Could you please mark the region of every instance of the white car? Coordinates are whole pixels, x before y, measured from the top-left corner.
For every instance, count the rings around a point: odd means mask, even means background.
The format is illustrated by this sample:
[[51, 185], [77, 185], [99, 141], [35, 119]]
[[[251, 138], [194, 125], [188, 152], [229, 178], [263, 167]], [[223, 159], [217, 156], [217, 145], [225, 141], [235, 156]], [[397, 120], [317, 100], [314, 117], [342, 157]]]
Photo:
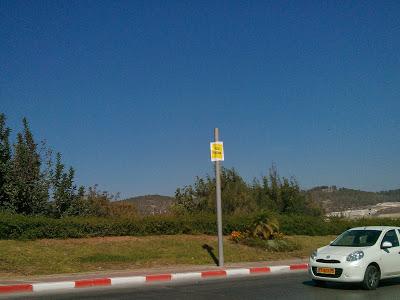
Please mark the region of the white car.
[[360, 227], [351, 229], [344, 232], [328, 245], [320, 248], [313, 252], [310, 257], [309, 268], [309, 273], [316, 285], [323, 285], [326, 281], [339, 282], [358, 282], [362, 283], [364, 288], [370, 290], [378, 288], [380, 279], [392, 278], [400, 276], [400, 248], [399, 243], [400, 231], [400, 227], [376, 226], [369, 226], [367, 227]]

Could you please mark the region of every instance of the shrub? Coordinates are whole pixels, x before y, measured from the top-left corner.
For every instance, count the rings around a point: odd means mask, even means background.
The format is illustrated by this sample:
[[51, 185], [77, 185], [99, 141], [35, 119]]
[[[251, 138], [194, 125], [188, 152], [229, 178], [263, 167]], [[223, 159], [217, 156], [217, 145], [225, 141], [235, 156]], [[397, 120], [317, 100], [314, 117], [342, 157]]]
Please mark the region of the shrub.
[[252, 223], [250, 230], [251, 236], [254, 238], [259, 238], [265, 240], [273, 239], [276, 234], [279, 233], [279, 223], [277, 219], [273, 216], [269, 214], [266, 212], [262, 212], [254, 218], [254, 220]]
[[230, 235], [230, 239], [235, 242], [237, 243], [241, 241], [244, 237], [245, 239], [245, 235], [239, 231], [232, 231], [232, 233]]

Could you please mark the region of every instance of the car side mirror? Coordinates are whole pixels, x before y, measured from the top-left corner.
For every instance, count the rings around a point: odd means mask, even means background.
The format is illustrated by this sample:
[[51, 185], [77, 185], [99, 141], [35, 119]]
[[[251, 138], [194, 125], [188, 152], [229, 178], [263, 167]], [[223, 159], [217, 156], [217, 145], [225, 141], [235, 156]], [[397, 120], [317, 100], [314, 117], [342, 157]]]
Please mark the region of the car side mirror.
[[386, 241], [382, 243], [381, 248], [383, 249], [387, 249], [393, 247], [392, 243], [388, 241]]

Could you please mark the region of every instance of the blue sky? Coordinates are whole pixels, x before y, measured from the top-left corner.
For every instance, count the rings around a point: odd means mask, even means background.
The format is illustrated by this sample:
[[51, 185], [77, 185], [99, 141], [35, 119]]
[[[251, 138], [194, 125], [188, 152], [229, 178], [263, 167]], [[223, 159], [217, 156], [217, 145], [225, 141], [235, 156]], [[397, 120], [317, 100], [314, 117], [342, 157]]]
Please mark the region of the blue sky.
[[8, 125], [19, 131], [22, 116], [27, 116], [37, 140], [45, 139], [52, 148], [62, 153], [65, 163], [77, 169], [77, 183], [87, 185], [99, 184], [102, 189], [125, 196], [157, 193], [172, 195], [177, 187], [192, 183], [194, 176], [213, 172], [208, 150], [214, 127], [219, 127], [225, 146], [225, 166], [234, 167], [248, 180], [266, 173], [274, 161], [281, 175], [296, 177], [304, 189], [318, 185], [334, 185], [374, 191], [399, 187], [400, 163], [400, 1], [47, 1], [0, 1], [0, 110], [8, 115]]

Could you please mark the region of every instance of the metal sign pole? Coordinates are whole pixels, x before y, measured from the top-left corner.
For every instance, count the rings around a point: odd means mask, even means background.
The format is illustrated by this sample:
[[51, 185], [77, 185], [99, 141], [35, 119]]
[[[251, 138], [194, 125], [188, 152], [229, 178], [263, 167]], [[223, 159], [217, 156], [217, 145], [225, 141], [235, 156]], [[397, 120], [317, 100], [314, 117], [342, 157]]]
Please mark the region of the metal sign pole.
[[[224, 264], [223, 245], [222, 224], [222, 216], [221, 195], [221, 189], [220, 168], [220, 161], [215, 161], [215, 166], [216, 188], [216, 197], [217, 215], [218, 237], [218, 264], [221, 268]], [[219, 142], [219, 130], [218, 128], [214, 128], [214, 138], [215, 142]]]

